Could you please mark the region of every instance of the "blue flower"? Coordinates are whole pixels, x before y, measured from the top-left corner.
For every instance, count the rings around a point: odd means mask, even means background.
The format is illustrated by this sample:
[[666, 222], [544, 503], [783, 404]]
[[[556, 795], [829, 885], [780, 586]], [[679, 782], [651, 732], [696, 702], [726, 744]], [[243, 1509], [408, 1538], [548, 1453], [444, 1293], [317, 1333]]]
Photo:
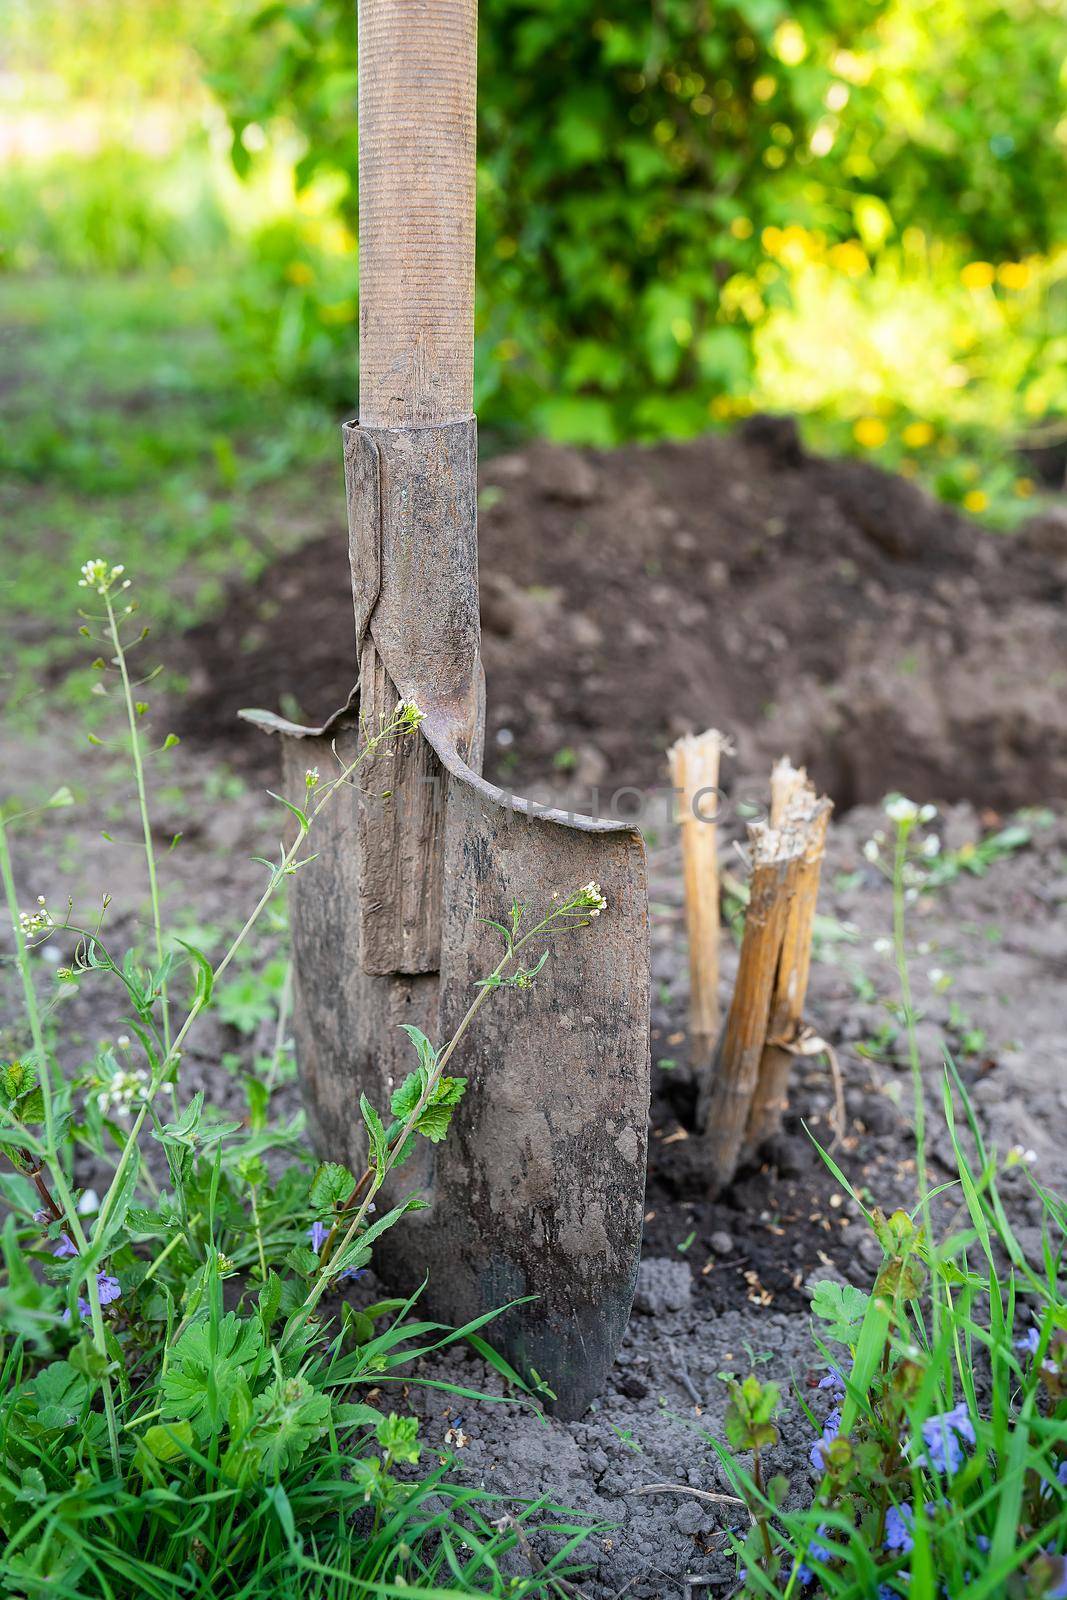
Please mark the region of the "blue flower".
[[963, 1463], [964, 1457], [961, 1440], [972, 1445], [977, 1441], [975, 1432], [965, 1400], [948, 1412], [931, 1416], [922, 1425], [921, 1433], [930, 1466], [938, 1472], [955, 1473]]
[[835, 1398], [844, 1399], [846, 1391], [845, 1380], [839, 1369], [832, 1364], [828, 1371], [820, 1380], [817, 1386], [819, 1390], [829, 1390]]
[[77, 1256], [78, 1252], [68, 1233], [64, 1231], [60, 1233], [52, 1252], [53, 1256], [58, 1259], [63, 1259]]
[[885, 1540], [883, 1548], [887, 1551], [898, 1551], [906, 1553], [912, 1550], [914, 1545], [911, 1529], [914, 1517], [913, 1507], [905, 1502], [900, 1506], [890, 1505], [887, 1511], [885, 1526]]
[[1058, 1483], [1067, 1488], [1067, 1457], [1058, 1466], [1056, 1475]]
[[[807, 1548], [806, 1554], [820, 1563], [827, 1564], [832, 1560], [836, 1552], [831, 1548], [820, 1543], [813, 1541]], [[815, 1577], [813, 1570], [806, 1563], [802, 1562], [796, 1566], [796, 1576], [799, 1583], [805, 1586], [812, 1582]], [[825, 1533], [825, 1526], [820, 1524], [816, 1534], [821, 1535]]]
[[[323, 1245], [330, 1233], [330, 1226], [319, 1220], [315, 1220], [307, 1231], [311, 1247], [316, 1254], [320, 1253]], [[339, 1275], [340, 1280], [355, 1281], [363, 1276], [364, 1269], [348, 1268]]]
[[[116, 1277], [100, 1272], [96, 1278], [99, 1300], [102, 1307], [121, 1298], [121, 1285]], [[87, 1299], [79, 1295], [76, 1302], [79, 1315], [84, 1321], [91, 1317], [91, 1306]], [[67, 1322], [71, 1321], [69, 1308], [63, 1311], [62, 1321]]]
[[809, 1453], [809, 1458], [812, 1464], [817, 1470], [822, 1471], [826, 1470], [825, 1450], [827, 1445], [837, 1437], [841, 1420], [841, 1409], [835, 1406], [827, 1415], [823, 1425], [822, 1437], [814, 1443]]
[[1023, 1336], [1014, 1341], [1015, 1350], [1025, 1351], [1031, 1355], [1036, 1355], [1040, 1342], [1041, 1334], [1037, 1327], [1031, 1326]]

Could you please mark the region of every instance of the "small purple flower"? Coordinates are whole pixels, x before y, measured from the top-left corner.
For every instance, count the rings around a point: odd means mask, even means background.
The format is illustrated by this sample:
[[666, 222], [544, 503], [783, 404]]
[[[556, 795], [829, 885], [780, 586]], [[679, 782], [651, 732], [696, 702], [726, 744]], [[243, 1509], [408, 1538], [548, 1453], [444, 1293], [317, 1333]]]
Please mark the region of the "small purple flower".
[[961, 1441], [973, 1445], [977, 1439], [965, 1400], [948, 1412], [931, 1416], [922, 1425], [921, 1433], [929, 1464], [934, 1470], [951, 1474], [956, 1472], [963, 1463], [964, 1457]]
[[841, 1399], [845, 1397], [846, 1389], [844, 1377], [836, 1366], [831, 1366], [828, 1371], [820, 1380], [817, 1386], [819, 1390], [829, 1390], [835, 1398]]
[[826, 1471], [825, 1449], [837, 1437], [841, 1420], [841, 1410], [836, 1405], [827, 1415], [823, 1425], [822, 1437], [814, 1443], [809, 1453], [809, 1458], [813, 1466], [820, 1471]]
[[1036, 1355], [1040, 1342], [1040, 1330], [1032, 1325], [1023, 1336], [1014, 1341], [1014, 1348], [1032, 1355]]
[[1037, 1582], [1036, 1590], [1030, 1591], [1040, 1594], [1043, 1600], [1067, 1600], [1067, 1556], [1056, 1553], [1051, 1543], [1035, 1559], [1028, 1569], [1028, 1576]]
[[1067, 1457], [1059, 1463], [1056, 1475], [1058, 1483], [1067, 1489]]
[[58, 1259], [63, 1259], [77, 1256], [78, 1252], [68, 1233], [64, 1231], [60, 1233], [52, 1252], [53, 1256]]
[[102, 1306], [112, 1303], [121, 1297], [121, 1287], [118, 1279], [102, 1272], [97, 1275], [97, 1283], [99, 1299]]
[[914, 1545], [911, 1529], [914, 1515], [912, 1506], [905, 1502], [900, 1506], [890, 1505], [886, 1514], [884, 1550], [891, 1551], [910, 1552]]
[[[824, 1564], [829, 1564], [835, 1553], [831, 1548], [814, 1541], [808, 1547], [806, 1554], [813, 1559]], [[803, 1561], [796, 1568], [797, 1581], [805, 1587], [814, 1580], [816, 1573]], [[821, 1524], [817, 1530], [817, 1535], [823, 1535], [826, 1529]]]
[[[320, 1253], [323, 1245], [331, 1230], [323, 1221], [315, 1220], [308, 1231], [309, 1240], [312, 1249], [316, 1254]], [[339, 1274], [340, 1281], [354, 1281], [364, 1276], [364, 1269], [349, 1268]]]
[[53, 1219], [51, 1214], [46, 1208], [39, 1208], [33, 1212], [33, 1221], [39, 1226], [45, 1226]]

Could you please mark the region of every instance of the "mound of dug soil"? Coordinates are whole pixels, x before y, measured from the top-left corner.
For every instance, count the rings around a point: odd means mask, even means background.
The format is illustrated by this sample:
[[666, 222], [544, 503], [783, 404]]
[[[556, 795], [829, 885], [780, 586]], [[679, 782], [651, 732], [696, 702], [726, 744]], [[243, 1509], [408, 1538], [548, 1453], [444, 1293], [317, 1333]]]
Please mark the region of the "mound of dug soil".
[[[808, 456], [788, 418], [754, 418], [735, 436], [611, 452], [575, 451], [540, 443], [483, 464], [480, 524], [483, 648], [488, 684], [487, 776], [515, 789], [566, 783], [576, 800], [597, 787], [603, 810], [616, 790], [664, 783], [664, 747], [685, 729], [716, 725], [734, 736], [741, 772], [761, 771], [782, 749], [807, 766], [841, 808], [876, 799], [889, 790], [1004, 807], [1067, 795], [1067, 521], [1052, 510], [1015, 538], [996, 536], [934, 501], [913, 484], [862, 463]], [[178, 646], [176, 665], [190, 676], [193, 691], [179, 715], [186, 736], [225, 743], [230, 760], [269, 772], [277, 758], [269, 742], [234, 721], [238, 707], [286, 705], [318, 720], [346, 697], [353, 678], [352, 612], [339, 484], [329, 533], [272, 565], [254, 587], [230, 594], [222, 623], [199, 626]]]

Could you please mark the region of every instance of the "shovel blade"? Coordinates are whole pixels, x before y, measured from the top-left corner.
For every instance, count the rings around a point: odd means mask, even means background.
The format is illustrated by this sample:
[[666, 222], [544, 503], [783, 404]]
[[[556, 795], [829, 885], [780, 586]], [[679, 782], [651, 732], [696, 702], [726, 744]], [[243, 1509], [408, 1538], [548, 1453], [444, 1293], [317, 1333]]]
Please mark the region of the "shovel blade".
[[535, 1371], [556, 1395], [554, 1407], [563, 1416], [579, 1416], [604, 1385], [630, 1314], [639, 1258], [644, 1204], [649, 1087], [648, 915], [644, 846], [635, 830], [592, 831], [501, 807], [482, 786], [452, 779], [448, 798], [440, 1008], [441, 1039], [450, 1037], [484, 978], [502, 955], [501, 936], [482, 919], [504, 920], [513, 901], [526, 908], [526, 927], [590, 880], [600, 883], [608, 909], [588, 926], [554, 935], [548, 959], [529, 989], [505, 988], [490, 996], [457, 1054], [456, 1070], [469, 1078], [467, 1094], [435, 1161], [429, 1303], [457, 1323], [525, 1296], [538, 1297], [493, 1321], [486, 1334], [524, 1376]]
[[[366, 972], [360, 958], [358, 801], [354, 789], [339, 794], [316, 825], [316, 858], [291, 880], [297, 1055], [313, 1133], [321, 1154], [360, 1169], [367, 1153], [357, 1104], [362, 1091], [385, 1114], [391, 1090], [414, 1065], [402, 1022], [414, 1023], [436, 1041], [447, 1042], [502, 953], [501, 937], [485, 920], [505, 921], [514, 902], [526, 908], [525, 927], [590, 880], [600, 883], [608, 909], [587, 927], [560, 932], [530, 989], [503, 988], [490, 995], [463, 1040], [452, 1067], [469, 1082], [445, 1142], [434, 1147], [421, 1140], [415, 1155], [385, 1186], [390, 1204], [415, 1191], [431, 1202], [380, 1239], [374, 1264], [393, 1287], [409, 1293], [426, 1281], [419, 1305], [454, 1326], [532, 1296], [488, 1324], [483, 1333], [525, 1378], [535, 1373], [554, 1394], [557, 1414], [577, 1417], [603, 1387], [629, 1318], [639, 1258], [644, 1202], [650, 1069], [647, 888], [643, 841], [631, 827], [570, 826], [558, 816], [512, 809], [504, 796], [461, 768], [444, 776], [445, 840], [441, 973], [390, 977]], [[284, 738], [286, 791], [300, 798], [305, 766], [351, 758], [357, 731], [334, 725], [326, 738]], [[531, 965], [544, 946], [529, 946]]]

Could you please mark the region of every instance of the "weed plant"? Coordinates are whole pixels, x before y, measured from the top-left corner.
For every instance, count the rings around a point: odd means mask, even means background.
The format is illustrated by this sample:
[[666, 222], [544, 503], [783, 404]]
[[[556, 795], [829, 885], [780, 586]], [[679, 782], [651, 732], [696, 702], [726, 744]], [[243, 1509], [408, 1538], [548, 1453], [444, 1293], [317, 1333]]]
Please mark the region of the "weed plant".
[[[862, 1211], [885, 1255], [871, 1293], [833, 1280], [814, 1285], [814, 1343], [826, 1369], [815, 1406], [797, 1392], [814, 1434], [809, 1458], [821, 1477], [807, 1505], [774, 1470], [780, 1392], [754, 1374], [729, 1382], [726, 1442], [710, 1440], [726, 1475], [750, 1515], [749, 1533], [733, 1537], [741, 1574], [738, 1595], [793, 1600], [821, 1594], [839, 1600], [945, 1600], [1067, 1596], [1067, 1289], [1064, 1259], [1067, 1204], [1035, 1180], [1025, 1152], [1015, 1149], [1002, 1159], [987, 1147], [956, 1065], [946, 1058], [942, 1105], [958, 1170], [951, 1182], [930, 1184], [924, 1094], [905, 944], [905, 908], [932, 853], [921, 833], [932, 812], [896, 795], [888, 803], [895, 950], [914, 1089], [918, 1199], [914, 1209], [887, 1214], [857, 1194], [828, 1153], [822, 1157]], [[1021, 1167], [1042, 1210], [1042, 1259], [1029, 1260], [1011, 1226], [999, 1184], [1006, 1168]]]
[[[295, 828], [267, 869], [263, 893], [219, 962], [165, 934], [149, 806], [147, 708], [130, 656], [145, 639], [122, 565], [87, 561], [80, 582], [94, 608], [81, 631], [103, 649], [94, 666], [114, 680], [124, 713], [151, 893], [148, 951], [112, 951], [105, 904], [93, 919], [17, 904], [10, 836], [32, 812], [0, 811], [0, 869], [25, 1009], [26, 1051], [0, 1067], [0, 1192], [7, 1206], [0, 1243], [0, 1590], [14, 1597], [62, 1596], [66, 1600], [221, 1597], [537, 1595], [556, 1592], [589, 1528], [555, 1507], [512, 1508], [489, 1494], [451, 1483], [447, 1454], [428, 1459], [416, 1419], [391, 1408], [388, 1398], [420, 1357], [469, 1336], [520, 1395], [525, 1384], [477, 1335], [493, 1313], [453, 1330], [419, 1316], [416, 1295], [353, 1308], [339, 1294], [364, 1271], [381, 1236], [423, 1202], [415, 1195], [377, 1212], [383, 1182], [421, 1139], [443, 1140], [467, 1080], [450, 1072], [467, 1030], [499, 987], [532, 983], [558, 933], [587, 927], [605, 905], [596, 885], [587, 885], [531, 923], [517, 905], [500, 925], [503, 957], [474, 991], [466, 1017], [442, 1049], [409, 1027], [417, 1061], [383, 1113], [360, 1097], [369, 1150], [364, 1170], [292, 1159], [293, 1133], [270, 1118], [271, 1076], [248, 1078], [248, 1116], [224, 1121], [182, 1086], [182, 1048], [281, 886], [311, 861], [308, 841], [318, 817], [380, 745], [414, 736], [422, 714], [409, 702], [364, 734], [359, 755], [325, 776], [309, 770], [300, 800], [281, 799]], [[74, 952], [55, 977], [56, 989], [106, 982], [120, 986], [126, 1015], [122, 1033], [76, 1076], [61, 1073], [55, 1039], [55, 997], [39, 998], [29, 953], [50, 938]], [[529, 1520], [550, 1528], [556, 1555], [529, 1577]], [[71, 804], [69, 790], [59, 790], [42, 809]], [[100, 1195], [77, 1179], [99, 1173]]]

